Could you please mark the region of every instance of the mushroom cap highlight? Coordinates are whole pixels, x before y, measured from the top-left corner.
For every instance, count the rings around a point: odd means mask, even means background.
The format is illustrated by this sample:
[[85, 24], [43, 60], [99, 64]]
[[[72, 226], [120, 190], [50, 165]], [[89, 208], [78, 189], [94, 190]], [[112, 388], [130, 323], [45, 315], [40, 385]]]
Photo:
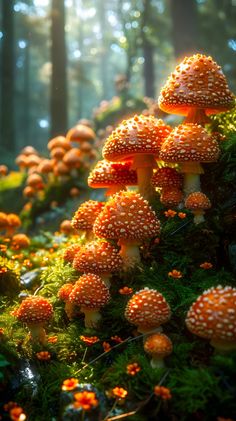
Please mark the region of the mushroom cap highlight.
[[70, 302], [82, 307], [90, 309], [98, 309], [106, 305], [110, 299], [110, 295], [109, 290], [105, 284], [99, 276], [95, 274], [90, 273], [82, 275], [77, 282], [76, 282], [72, 291], [70, 294], [69, 299]]
[[154, 333], [146, 338], [144, 344], [144, 349], [147, 353], [160, 358], [164, 358], [172, 353], [173, 347], [172, 341], [170, 340], [168, 336], [162, 333]]
[[151, 329], [153, 328], [157, 328], [164, 323], [165, 323], [170, 319], [171, 313], [170, 308], [163, 295], [159, 292], [153, 289], [146, 288], [143, 289], [135, 293], [128, 302], [125, 311], [125, 316], [128, 321], [133, 324], [137, 326], [144, 326]]
[[29, 296], [21, 302], [20, 307], [16, 311], [16, 315], [17, 319], [24, 323], [29, 324], [37, 324], [48, 321], [52, 318], [53, 314], [53, 308], [49, 301], [43, 297], [37, 296]]
[[161, 148], [160, 157], [166, 162], [213, 162], [217, 161], [220, 152], [218, 143], [215, 138], [211, 135], [200, 125], [192, 123], [188, 123], [180, 125], [173, 130], [163, 144]]
[[72, 220], [72, 226], [77, 230], [91, 230], [97, 217], [100, 213], [104, 207], [104, 203], [96, 201], [90, 200], [81, 204], [77, 211], [75, 213]]
[[187, 313], [186, 322], [187, 327], [190, 331], [198, 336], [215, 341], [224, 342], [236, 342], [236, 289], [229, 286], [224, 287], [220, 286], [210, 288], [202, 293], [192, 305]]
[[129, 186], [133, 185], [137, 185], [137, 174], [135, 170], [131, 170], [131, 162], [111, 162], [104, 160], [98, 161], [96, 165], [89, 175], [88, 180], [88, 185], [93, 188], [105, 188], [111, 186], [118, 185]]
[[163, 167], [161, 168], [160, 168], [154, 173], [152, 177], [151, 182], [154, 187], [161, 187], [159, 188], [172, 187], [181, 188], [183, 183], [183, 178], [181, 174], [175, 169], [170, 167]]
[[88, 273], [90, 272], [96, 274], [104, 274], [116, 271], [120, 269], [122, 265], [122, 260], [117, 249], [113, 245], [106, 241], [93, 241], [80, 248], [73, 261], [73, 268], [83, 273]]
[[189, 194], [185, 201], [185, 207], [190, 210], [207, 209], [211, 208], [211, 203], [207, 196], [204, 193], [200, 192], [194, 192]]
[[94, 224], [94, 233], [99, 237], [110, 239], [120, 239], [130, 241], [142, 241], [152, 237], [154, 237], [160, 233], [160, 223], [155, 213], [145, 199], [143, 199], [141, 195], [135, 192], [127, 191], [123, 191], [116, 194], [105, 204], [104, 208], [97, 218]]
[[111, 134], [107, 139], [103, 148], [103, 157], [110, 161], [128, 160], [129, 161], [137, 154], [143, 154], [159, 156], [160, 146], [171, 131], [173, 129], [166, 125], [163, 121], [152, 116], [136, 115], [128, 120], [124, 120]]
[[206, 115], [214, 114], [231, 109], [234, 105], [234, 96], [230, 91], [225, 77], [220, 66], [210, 57], [200, 54], [196, 54], [190, 57], [185, 57], [183, 61], [178, 65], [174, 71], [169, 77], [165, 85], [161, 90], [160, 95], [158, 100], [159, 106], [164, 112], [182, 115], [186, 116], [192, 107], [205, 109]]

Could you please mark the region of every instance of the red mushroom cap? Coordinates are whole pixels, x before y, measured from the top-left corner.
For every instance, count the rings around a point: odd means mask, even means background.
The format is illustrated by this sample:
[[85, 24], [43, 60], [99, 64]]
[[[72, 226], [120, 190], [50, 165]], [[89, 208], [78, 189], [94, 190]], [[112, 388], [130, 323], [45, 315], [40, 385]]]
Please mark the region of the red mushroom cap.
[[8, 227], [17, 228], [21, 226], [21, 221], [19, 217], [17, 217], [19, 216], [13, 213], [11, 213], [7, 215], [7, 223]]
[[103, 148], [103, 157], [110, 161], [119, 161], [126, 160], [130, 161], [137, 154], [143, 154], [159, 156], [160, 146], [172, 130], [169, 126], [165, 125], [163, 121], [159, 120], [152, 116], [136, 115], [128, 120], [124, 120], [111, 134], [108, 138]]
[[229, 90], [226, 79], [221, 68], [212, 58], [201, 54], [197, 54], [190, 57], [186, 57], [176, 68], [174, 72], [170, 76], [161, 91], [158, 102], [161, 109], [166, 112], [183, 115], [187, 115], [191, 107], [195, 107], [205, 109], [206, 114], [216, 114], [220, 112], [228, 110], [234, 106], [234, 96]]
[[118, 185], [129, 186], [133, 185], [137, 185], [137, 175], [135, 170], [131, 170], [131, 162], [115, 162], [117, 163], [107, 161], [103, 159], [102, 161], [98, 161], [96, 165], [89, 175], [88, 180], [88, 186], [95, 188], [105, 188], [111, 186]]
[[216, 341], [229, 342], [236, 342], [236, 289], [229, 286], [224, 287], [220, 286], [216, 286], [204, 291], [202, 295], [193, 303], [188, 312], [186, 319], [186, 325], [191, 332], [201, 337]]
[[117, 249], [113, 245], [106, 241], [93, 241], [80, 248], [74, 259], [73, 264], [73, 268], [83, 273], [87, 273], [91, 272], [99, 275], [116, 271], [120, 269], [122, 265], [122, 260]]
[[159, 168], [153, 175], [151, 181], [152, 185], [155, 187], [165, 188], [166, 187], [171, 187], [181, 188], [183, 183], [183, 178], [182, 176], [176, 169], [168, 167], [162, 167], [164, 168]]
[[213, 136], [209, 134], [202, 126], [192, 123], [186, 123], [175, 128], [163, 144], [161, 148], [160, 157], [166, 162], [185, 162], [189, 161], [194, 162], [216, 162], [219, 156], [219, 147], [218, 143]]
[[133, 192], [126, 192], [122, 191], [113, 196], [110, 201], [106, 203], [104, 209], [98, 216], [94, 224], [94, 233], [99, 237], [110, 239], [138, 240], [142, 241], [151, 237], [154, 237], [160, 233], [160, 223], [154, 212], [146, 200], [144, 200], [140, 194]]
[[73, 244], [71, 245], [65, 249], [63, 257], [66, 262], [72, 263], [75, 257], [75, 256], [79, 251], [81, 247], [82, 246], [76, 245], [78, 244]]
[[110, 295], [109, 290], [99, 276], [95, 274], [87, 273], [89, 274], [82, 275], [79, 279], [75, 284], [73, 289], [69, 297], [70, 302], [83, 307], [91, 309], [98, 309], [106, 305], [110, 299]]
[[38, 174], [34, 173], [34, 174], [29, 175], [26, 181], [27, 185], [36, 189], [38, 189], [42, 187], [43, 185], [43, 178]]
[[173, 188], [170, 190], [166, 188], [162, 190], [162, 192], [160, 198], [161, 203], [165, 206], [178, 206], [181, 202], [183, 199], [183, 195], [182, 191], [177, 188]]
[[104, 206], [104, 202], [93, 201], [92, 199], [81, 204], [77, 211], [76, 211], [72, 220], [72, 227], [78, 230], [91, 230], [95, 221], [95, 220], [102, 210]]
[[146, 288], [143, 289], [135, 293], [128, 302], [126, 307], [125, 314], [126, 319], [131, 323], [135, 325], [152, 329], [153, 328], [157, 328], [161, 325], [169, 320], [171, 315], [170, 307], [161, 293], [153, 289]]
[[158, 356], [159, 358], [163, 358], [171, 354], [173, 349], [172, 341], [170, 340], [168, 336], [162, 333], [156, 333], [149, 336], [145, 339], [144, 345], [144, 349], [147, 353], [152, 355], [154, 356]]
[[53, 308], [47, 299], [39, 296], [30, 296], [23, 300], [19, 308], [16, 312], [16, 316], [18, 320], [27, 324], [36, 324], [48, 321], [52, 318], [53, 314]]
[[211, 203], [207, 196], [204, 193], [200, 192], [194, 192], [190, 194], [189, 195], [185, 201], [185, 206], [187, 209], [194, 210], [203, 209], [207, 209], [211, 208]]
[[69, 299], [70, 294], [72, 291], [74, 287], [74, 284], [70, 283], [66, 283], [59, 289], [58, 294], [57, 293], [59, 299], [63, 301], [68, 301]]

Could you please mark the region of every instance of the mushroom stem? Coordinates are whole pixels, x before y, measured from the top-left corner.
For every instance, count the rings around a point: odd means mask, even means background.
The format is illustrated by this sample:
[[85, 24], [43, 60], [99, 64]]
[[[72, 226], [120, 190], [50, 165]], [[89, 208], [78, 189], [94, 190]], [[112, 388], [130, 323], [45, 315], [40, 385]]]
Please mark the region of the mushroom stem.
[[81, 312], [85, 314], [85, 327], [88, 328], [97, 328], [100, 322], [101, 318], [101, 314], [99, 313], [99, 309], [91, 309], [82, 306], [81, 308]]
[[210, 121], [209, 117], [205, 114], [205, 110], [200, 108], [195, 107], [191, 107], [184, 121], [184, 123], [195, 123], [199, 124], [203, 126], [208, 123], [210, 122]]
[[151, 180], [153, 173], [153, 168], [157, 168], [157, 164], [155, 159], [153, 155], [145, 154], [138, 154], [134, 156], [133, 162], [131, 168], [132, 169], [137, 171], [137, 176], [139, 192], [141, 196], [145, 199], [150, 200], [155, 194], [155, 190], [151, 184]]
[[74, 316], [75, 311], [75, 307], [74, 304], [69, 301], [66, 301], [65, 304], [65, 312], [69, 320], [71, 320]]
[[121, 248], [119, 253], [124, 263], [124, 266], [127, 270], [127, 268], [131, 268], [138, 264], [141, 261], [139, 247], [139, 243], [130, 241], [120, 240], [119, 240], [118, 244], [119, 244]]
[[181, 171], [184, 175], [184, 191], [186, 195], [188, 195], [193, 192], [197, 191], [201, 191], [200, 178], [200, 174], [201, 174], [205, 173], [200, 163], [196, 162], [185, 162], [181, 163]]
[[47, 339], [45, 330], [43, 326], [43, 324], [36, 324], [38, 325], [32, 324], [28, 324], [28, 327], [30, 331], [32, 339], [35, 342], [39, 342], [43, 345], [45, 345], [47, 343]]
[[150, 364], [152, 368], [156, 369], [157, 368], [161, 368], [165, 367], [164, 359], [159, 356], [155, 355], [152, 355], [152, 359], [150, 360]]
[[105, 196], [111, 196], [121, 191], [125, 191], [127, 190], [125, 185], [113, 185], [115, 186], [110, 186], [107, 190], [105, 194]]
[[194, 223], [197, 225], [205, 221], [204, 215], [205, 213], [206, 212], [202, 209], [195, 209], [197, 210], [192, 210], [192, 212], [194, 215]]

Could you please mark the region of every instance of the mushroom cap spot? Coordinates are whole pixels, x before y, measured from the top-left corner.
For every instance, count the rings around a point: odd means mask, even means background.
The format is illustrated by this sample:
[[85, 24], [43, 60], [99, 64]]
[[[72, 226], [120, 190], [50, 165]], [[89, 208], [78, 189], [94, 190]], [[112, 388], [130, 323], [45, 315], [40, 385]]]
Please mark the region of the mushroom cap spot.
[[234, 96], [229, 90], [226, 79], [220, 66], [210, 57], [200, 54], [196, 54], [190, 57], [185, 57], [183, 61], [178, 65], [172, 74], [168, 78], [166, 83], [162, 89], [158, 100], [159, 106], [164, 112], [183, 115], [187, 115], [191, 108], [204, 108], [207, 115], [214, 114], [231, 109], [234, 105]]
[[97, 240], [91, 242], [80, 248], [79, 252], [76, 255], [73, 262], [73, 268], [83, 273], [87, 273], [91, 272], [95, 274], [103, 274], [112, 272], [116, 271], [120, 269], [122, 265], [122, 260], [117, 249], [113, 245], [106, 241], [101, 241]]
[[159, 168], [153, 175], [151, 181], [152, 185], [155, 187], [165, 188], [166, 187], [174, 187], [181, 188], [183, 183], [183, 176], [176, 169], [169, 167], [162, 167], [164, 168]]
[[130, 169], [132, 162], [110, 162], [106, 160], [101, 160], [103, 161], [98, 161], [96, 165], [89, 175], [88, 180], [88, 186], [95, 188], [105, 188], [111, 186], [121, 185], [126, 186], [133, 185], [137, 185], [137, 175], [136, 171]]
[[82, 275], [75, 284], [73, 289], [69, 296], [69, 301], [77, 305], [82, 306], [89, 309], [98, 309], [102, 307], [107, 304], [110, 299], [110, 295], [109, 290], [100, 277], [96, 274], [88, 273], [89, 274]]
[[69, 300], [69, 296], [72, 291], [74, 287], [74, 284], [70, 283], [66, 283], [59, 289], [58, 294], [58, 298], [62, 300], [63, 301], [67, 301]]
[[173, 346], [172, 342], [168, 336], [162, 333], [156, 333], [147, 337], [147, 338], [144, 343], [144, 348], [145, 352], [154, 356], [159, 356], [157, 357], [163, 358], [167, 356], [172, 353], [173, 347]]
[[182, 191], [177, 188], [173, 188], [170, 190], [166, 188], [165, 189], [163, 188], [160, 198], [161, 203], [165, 206], [176, 206], [181, 202], [183, 198], [183, 194]]
[[211, 203], [207, 196], [204, 193], [200, 192], [194, 192], [189, 194], [185, 201], [185, 206], [187, 209], [194, 210], [203, 209], [207, 209], [211, 208]]
[[161, 147], [160, 156], [165, 162], [214, 162], [218, 159], [220, 150], [218, 143], [214, 136], [210, 135], [202, 126], [192, 123], [185, 123], [187, 124], [182, 124], [176, 127], [168, 137]]
[[212, 340], [226, 342], [236, 342], [236, 289], [229, 286], [224, 287], [220, 286], [216, 286], [204, 291], [192, 305], [187, 313], [186, 322], [187, 328], [193, 333], [200, 337]]
[[162, 324], [167, 322], [170, 318], [171, 314], [170, 308], [168, 304], [162, 294], [154, 289], [144, 288], [134, 294], [128, 302], [125, 311], [125, 316], [128, 321], [138, 326], [144, 326], [150, 328], [157, 328]]
[[72, 227], [78, 230], [91, 230], [95, 221], [95, 220], [102, 210], [104, 206], [104, 202], [93, 201], [92, 199], [81, 204], [77, 211], [75, 213], [72, 220]]
[[149, 154], [159, 156], [160, 147], [164, 140], [173, 129], [169, 126], [165, 125], [163, 121], [152, 116], [137, 115], [127, 120], [124, 120], [111, 134], [107, 139], [103, 148], [103, 157], [110, 161], [121, 161], [126, 160], [130, 161], [136, 154]]
[[142, 241], [149, 238], [154, 237], [160, 233], [160, 223], [154, 212], [146, 200], [143, 199], [141, 195], [135, 192], [127, 191], [123, 191], [116, 194], [106, 203], [102, 212], [98, 216], [94, 224], [94, 232], [96, 236], [109, 239], [120, 239], [129, 241]]
[[16, 312], [16, 316], [18, 320], [25, 323], [36, 324], [44, 322], [49, 321], [53, 315], [53, 308], [49, 301], [43, 297], [37, 296], [30, 296], [23, 300], [20, 306]]

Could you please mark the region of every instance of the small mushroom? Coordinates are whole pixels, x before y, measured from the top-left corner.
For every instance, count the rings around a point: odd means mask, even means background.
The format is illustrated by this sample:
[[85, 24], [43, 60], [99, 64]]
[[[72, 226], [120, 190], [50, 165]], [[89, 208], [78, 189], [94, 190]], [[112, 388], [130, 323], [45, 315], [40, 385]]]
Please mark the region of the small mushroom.
[[12, 237], [15, 231], [21, 226], [21, 221], [17, 214], [11, 213], [7, 215], [7, 219], [6, 234], [7, 236]]
[[75, 309], [75, 305], [69, 300], [70, 293], [71, 293], [74, 287], [74, 284], [70, 283], [66, 283], [59, 289], [58, 294], [57, 293], [59, 299], [65, 302], [65, 311], [68, 318], [70, 320], [74, 317], [76, 313]]
[[191, 210], [194, 215], [194, 222], [196, 225], [201, 223], [205, 220], [204, 216], [205, 210], [210, 209], [211, 207], [211, 203], [207, 196], [204, 193], [200, 192], [195, 192], [191, 194], [186, 198], [185, 202], [185, 206], [186, 208]]
[[20, 249], [24, 248], [28, 248], [30, 244], [30, 240], [28, 236], [24, 234], [14, 234], [12, 238], [12, 245]]
[[9, 171], [7, 166], [2, 164], [1, 166], [0, 164], [0, 178], [3, 178], [7, 176], [8, 172]]
[[144, 351], [152, 356], [150, 363], [152, 368], [160, 368], [164, 367], [164, 358], [172, 353], [173, 347], [172, 342], [169, 338], [169, 337], [162, 333], [156, 333], [147, 337], [144, 342]]
[[93, 231], [93, 226], [96, 219], [102, 210], [104, 206], [104, 202], [93, 201], [92, 199], [81, 204], [77, 211], [75, 213], [72, 220], [72, 227], [77, 230], [86, 232], [85, 233], [85, 237], [87, 240], [91, 240], [94, 238]]
[[73, 261], [76, 255], [79, 251], [81, 247], [81, 246], [77, 244], [73, 244], [71, 245], [65, 249], [63, 256], [63, 258], [66, 262], [71, 263], [73, 263]]
[[75, 231], [72, 225], [70, 220], [63, 220], [60, 225], [60, 230], [63, 234], [67, 235], [71, 235], [75, 233]]
[[168, 188], [163, 188], [162, 191], [160, 198], [161, 203], [165, 206], [169, 207], [170, 206], [179, 206], [183, 199], [183, 195], [182, 191], [177, 188], [167, 189]]

